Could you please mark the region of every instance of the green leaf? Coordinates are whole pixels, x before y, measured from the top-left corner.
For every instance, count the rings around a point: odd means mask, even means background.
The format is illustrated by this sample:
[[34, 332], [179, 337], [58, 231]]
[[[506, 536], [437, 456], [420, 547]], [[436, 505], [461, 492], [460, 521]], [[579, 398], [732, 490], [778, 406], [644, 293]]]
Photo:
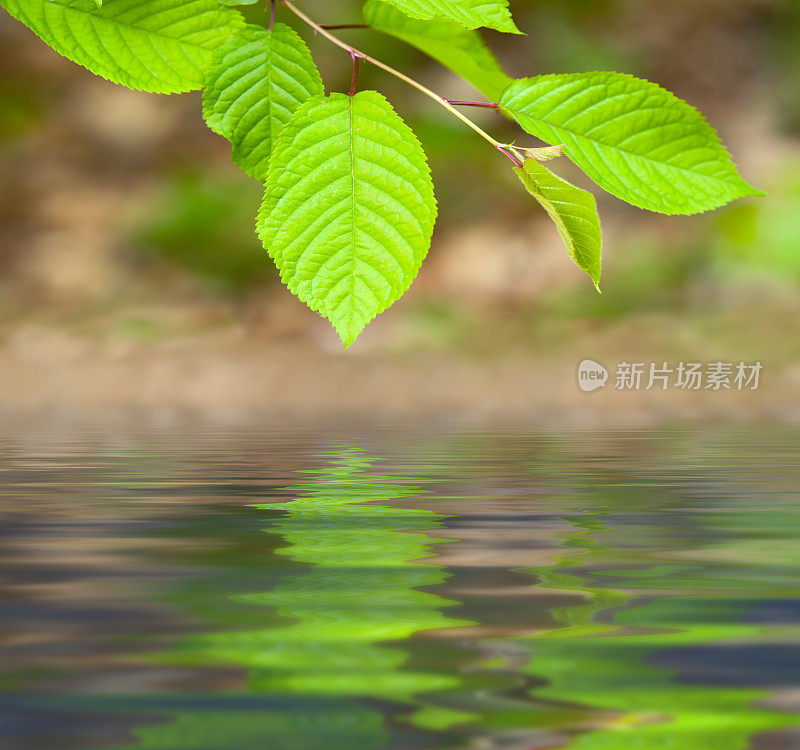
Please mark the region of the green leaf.
[[272, 31], [250, 25], [232, 35], [220, 49], [209, 72], [203, 98], [205, 119], [211, 129], [232, 142], [232, 160], [251, 176], [262, 181], [266, 179], [272, 145], [275, 137], [299, 106], [313, 96], [324, 93], [323, 83], [308, 49], [296, 32], [286, 25], [277, 23]]
[[508, 6], [508, 0], [382, 0], [397, 8], [409, 17], [423, 20], [442, 19], [453, 21], [468, 29], [485, 27], [508, 33], [521, 33], [512, 19]]
[[574, 186], [551, 172], [545, 167], [532, 159], [527, 159], [522, 168], [514, 167], [515, 172], [532, 196], [539, 202], [555, 224], [573, 261], [591, 277], [598, 291], [601, 272], [601, 227], [594, 196], [590, 193]]
[[215, 48], [244, 22], [238, 11], [222, 7], [216, 0], [106, 0], [101, 7], [94, 7], [83, 0], [0, 0], [0, 5], [59, 53], [106, 79], [137, 89], [160, 93], [182, 92], [201, 88]]
[[350, 345], [373, 317], [387, 308], [409, 288], [429, 248], [436, 215], [436, 204], [426, 157], [416, 137], [383, 96], [372, 90], [353, 95], [317, 96], [302, 105], [282, 131], [275, 144], [258, 225], [258, 233], [290, 290], [312, 308], [330, 320], [346, 346]]
[[619, 198], [638, 207], [667, 214], [693, 214], [716, 208], [742, 196], [761, 195], [743, 180], [715, 132], [697, 110], [656, 84], [624, 74], [609, 72], [594, 72], [582, 74], [551, 75], [519, 80], [505, 91], [500, 102], [504, 111], [513, 116], [526, 131], [552, 145], [565, 144], [564, 153], [590, 176], [598, 185]]
[[504, 72], [494, 55], [484, 43], [477, 31], [469, 30], [452, 21], [434, 19], [427, 21], [410, 18], [382, 0], [368, 0], [364, 7], [364, 19], [372, 28], [395, 37], [419, 49], [468, 81], [493, 102], [497, 101], [502, 93], [514, 80]]

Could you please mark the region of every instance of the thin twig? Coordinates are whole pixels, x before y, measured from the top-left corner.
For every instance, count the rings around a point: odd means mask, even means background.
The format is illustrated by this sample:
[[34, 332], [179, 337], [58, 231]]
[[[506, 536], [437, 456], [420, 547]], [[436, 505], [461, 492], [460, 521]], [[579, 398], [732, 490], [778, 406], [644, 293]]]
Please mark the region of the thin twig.
[[427, 87], [386, 64], [358, 50], [339, 39], [322, 26], [316, 23], [299, 9], [289, 0], [281, 0], [282, 4], [310, 27], [334, 44], [352, 55], [354, 54], [358, 57], [380, 68], [386, 72], [405, 82], [431, 98], [442, 106], [459, 119], [512, 161], [517, 166], [521, 166], [519, 159], [507, 151], [504, 144], [498, 142], [476, 124], [453, 107], [450, 102]]

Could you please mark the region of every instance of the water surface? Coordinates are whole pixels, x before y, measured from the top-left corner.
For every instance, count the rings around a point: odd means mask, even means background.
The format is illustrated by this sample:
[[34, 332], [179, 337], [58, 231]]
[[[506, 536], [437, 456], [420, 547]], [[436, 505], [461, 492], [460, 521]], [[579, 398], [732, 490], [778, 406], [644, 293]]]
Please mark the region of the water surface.
[[297, 428], [43, 431], [5, 436], [1, 449], [0, 748], [219, 750], [414, 750], [418, 748], [626, 750], [794, 750], [800, 746], [800, 431], [766, 424], [736, 427], [560, 432], [507, 427], [482, 428], [358, 426], [336, 429]]

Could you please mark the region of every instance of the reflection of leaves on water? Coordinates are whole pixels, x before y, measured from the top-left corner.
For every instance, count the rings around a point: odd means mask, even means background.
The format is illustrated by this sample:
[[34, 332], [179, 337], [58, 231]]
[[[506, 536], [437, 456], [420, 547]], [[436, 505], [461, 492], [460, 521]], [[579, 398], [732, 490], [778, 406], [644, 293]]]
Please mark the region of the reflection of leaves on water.
[[[636, 540], [638, 530], [653, 523], [650, 519], [631, 524], [623, 513], [603, 512], [603, 524], [584, 517], [572, 519], [578, 530], [564, 541], [566, 546], [581, 550], [564, 555], [554, 566], [534, 569], [542, 587], [584, 592], [588, 602], [560, 609], [555, 613], [565, 626], [528, 639], [534, 654], [526, 670], [549, 681], [548, 686], [534, 690], [534, 698], [574, 702], [608, 714], [604, 726], [578, 735], [566, 746], [575, 750], [635, 750], [655, 748], [690, 748], [694, 750], [744, 750], [756, 734], [796, 725], [799, 717], [762, 708], [755, 704], [770, 697], [770, 691], [720, 685], [723, 680], [711, 678], [708, 685], [688, 683], [672, 670], [654, 663], [671, 664], [670, 653], [693, 647], [693, 658], [701, 658], [709, 644], [735, 643], [740, 650], [747, 641], [757, 643], [764, 631], [746, 620], [748, 613], [772, 591], [777, 598], [785, 595], [794, 570], [783, 569], [763, 556], [761, 565], [712, 562], [718, 557], [734, 560], [740, 536], [723, 536], [725, 513], [721, 511], [709, 517], [688, 510], [679, 522], [689, 537], [711, 521], [717, 533], [706, 532], [711, 562], [706, 566], [695, 563], [704, 551], [695, 549], [692, 563], [669, 561], [674, 552], [648, 551], [653, 563], [643, 568], [641, 552], [631, 556], [620, 543], [620, 528], [630, 540]], [[786, 522], [797, 523], [798, 512], [787, 513]], [[728, 513], [732, 525], [739, 525], [738, 513]], [[745, 684], [759, 684], [758, 676], [752, 676]], [[677, 593], [664, 595], [663, 589], [672, 589]]]
[[407, 533], [437, 527], [439, 515], [427, 510], [395, 508], [374, 504], [419, 494], [419, 490], [386, 477], [366, 474], [369, 462], [356, 450], [343, 450], [325, 469], [309, 473], [312, 481], [287, 490], [298, 497], [289, 503], [261, 505], [263, 509], [284, 512], [268, 529], [281, 535], [288, 544], [277, 552], [309, 567], [287, 575], [272, 590], [238, 596], [239, 600], [269, 606], [293, 621], [283, 627], [206, 636], [193, 642], [207, 653], [252, 668], [249, 684], [260, 689], [321, 694], [345, 694], [409, 698], [415, 691], [433, 689], [450, 684], [454, 680], [439, 674], [399, 670], [407, 655], [402, 650], [373, 645], [378, 641], [401, 640], [418, 631], [463, 624], [440, 613], [440, 608], [454, 603], [418, 588], [440, 584], [447, 575], [438, 566], [412, 562], [431, 556], [434, 541], [420, 533]]
[[[143, 747], [178, 750], [274, 747], [280, 750], [364, 750], [419, 747], [506, 748], [560, 747], [571, 750], [744, 750], [759, 733], [799, 723], [797, 717], [763, 707], [777, 670], [758, 663], [767, 642], [758, 620], [775, 623], [775, 609], [796, 600], [800, 511], [793, 496], [773, 495], [766, 513], [753, 501], [754, 491], [770, 487], [761, 477], [746, 484], [714, 454], [714, 471], [664, 478], [650, 462], [637, 470], [630, 452], [613, 464], [581, 462], [568, 452], [558, 460], [540, 459], [558, 468], [584, 466], [579, 486], [558, 474], [554, 501], [542, 492], [539, 510], [572, 526], [556, 559], [529, 570], [547, 595], [538, 599], [561, 626], [513, 637], [485, 640], [469, 629], [470, 647], [444, 659], [445, 639], [411, 637], [422, 631], [464, 624], [443, 614], [452, 602], [430, 592], [449, 575], [441, 566], [419, 562], [432, 557], [438, 543], [423, 533], [440, 525], [442, 517], [430, 511], [393, 507], [397, 501], [422, 495], [407, 479], [373, 474], [371, 462], [355, 449], [339, 449], [323, 468], [305, 474], [305, 481], [289, 489], [292, 501], [258, 506], [271, 521], [266, 531], [281, 542], [275, 554], [249, 569], [254, 591], [224, 599], [223, 614], [236, 603], [257, 617], [228, 614], [230, 631], [192, 637], [157, 658], [193, 665], [231, 664], [246, 668], [247, 689], [193, 697], [180, 706], [160, 698], [149, 705], [165, 722], [138, 730]], [[448, 452], [442, 476], [475, 482], [465, 496], [469, 499], [491, 471], [521, 473], [504, 461], [456, 462]], [[505, 615], [520, 594], [492, 602]], [[244, 580], [235, 575], [214, 582], [225, 591]], [[719, 669], [728, 645], [738, 664]], [[786, 612], [786, 643], [798, 634]], [[524, 454], [542, 456], [541, 444]], [[563, 487], [577, 492], [565, 502]], [[470, 612], [469, 594], [459, 594]], [[758, 674], [747, 673], [746, 658]], [[786, 651], [772, 650], [773, 660]]]
[[319, 750], [324, 744], [325, 750], [377, 750], [385, 745], [387, 737], [380, 713], [352, 702], [326, 706], [318, 703], [279, 706], [259, 705], [245, 711], [237, 707], [235, 701], [223, 700], [204, 711], [179, 712], [166, 723], [157, 724], [137, 732], [142, 741], [130, 748], [149, 748], [160, 750], [252, 750], [264, 748], [279, 750]]
[[[447, 617], [439, 610], [455, 603], [419, 588], [441, 584], [448, 575], [439, 566], [418, 562], [434, 555], [434, 545], [442, 543], [419, 532], [439, 526], [440, 516], [428, 510], [398, 508], [380, 504], [421, 494], [420, 490], [391, 477], [367, 473], [372, 463], [355, 449], [341, 449], [323, 469], [307, 472], [308, 481], [286, 490], [296, 498], [290, 502], [259, 505], [261, 509], [281, 512], [266, 531], [280, 535], [287, 544], [277, 552], [297, 563], [285, 570], [278, 583], [267, 591], [236, 595], [235, 600], [268, 607], [287, 622], [261, 629], [201, 635], [180, 643], [171, 660], [190, 664], [214, 662], [232, 663], [248, 669], [247, 688], [255, 694], [309, 697], [326, 701], [344, 696], [382, 698], [414, 705], [416, 694], [457, 686], [459, 676], [404, 667], [408, 654], [403, 648], [378, 645], [385, 641], [402, 641], [418, 631], [463, 625], [467, 622]], [[325, 747], [369, 748], [382, 746], [387, 738], [380, 712], [340, 699], [326, 712], [324, 708], [302, 711], [264, 712], [257, 715], [230, 713], [179, 714], [174, 721], [140, 730], [143, 747], [191, 749], [209, 746], [209, 733], [217, 737], [213, 748], [242, 747], [236, 740], [246, 736], [269, 738], [272, 746], [296, 749]], [[417, 723], [432, 727], [468, 717], [446, 709], [422, 705]], [[285, 732], [286, 744], [274, 743]]]

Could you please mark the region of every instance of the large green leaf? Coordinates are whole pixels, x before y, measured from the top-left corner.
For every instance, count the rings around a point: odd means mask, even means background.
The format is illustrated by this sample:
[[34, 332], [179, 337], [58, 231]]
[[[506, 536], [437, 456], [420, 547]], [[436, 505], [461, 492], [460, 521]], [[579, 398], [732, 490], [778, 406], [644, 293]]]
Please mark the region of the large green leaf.
[[300, 105], [315, 95], [324, 93], [323, 83], [308, 49], [301, 38], [288, 26], [279, 23], [271, 30], [249, 25], [229, 38], [219, 51], [210, 69], [204, 94], [204, 116], [209, 127], [232, 142], [232, 159], [248, 174], [263, 181], [266, 177], [273, 140]]
[[622, 200], [642, 208], [668, 214], [691, 214], [713, 209], [742, 196], [759, 194], [740, 177], [728, 153], [713, 130], [697, 110], [656, 84], [624, 74], [609, 72], [595, 72], [583, 74], [551, 75], [519, 80], [505, 91], [500, 102], [504, 111], [513, 116], [526, 131], [550, 144], [565, 144], [564, 152], [599, 185]]
[[539, 202], [555, 224], [573, 261], [590, 276], [598, 289], [601, 272], [601, 227], [594, 196], [590, 193], [574, 186], [551, 172], [532, 158], [524, 163], [522, 168], [514, 167], [514, 170], [532, 196]]
[[398, 299], [413, 282], [429, 247], [437, 210], [428, 165], [419, 142], [382, 95], [370, 90], [353, 95], [316, 96], [302, 105], [282, 131], [275, 144], [258, 225], [259, 234], [291, 292], [331, 321], [346, 346], [352, 343], [370, 320]]
[[508, 6], [508, 0], [382, 0], [397, 8], [409, 17], [425, 20], [434, 19], [448, 19], [468, 29], [485, 27], [508, 33], [520, 33], [511, 16]]
[[436, 19], [425, 21], [411, 18], [381, 0], [368, 0], [363, 11], [365, 22], [378, 31], [391, 35], [421, 50], [468, 81], [493, 102], [498, 100], [503, 90], [514, 81], [506, 74], [493, 54], [485, 44], [477, 31], [469, 30], [454, 22]]
[[231, 8], [222, 7], [217, 0], [107, 0], [99, 7], [84, 0], [0, 0], [0, 5], [62, 55], [103, 77], [131, 88], [160, 93], [182, 92], [201, 88], [215, 49], [234, 31], [244, 23], [241, 15]]

